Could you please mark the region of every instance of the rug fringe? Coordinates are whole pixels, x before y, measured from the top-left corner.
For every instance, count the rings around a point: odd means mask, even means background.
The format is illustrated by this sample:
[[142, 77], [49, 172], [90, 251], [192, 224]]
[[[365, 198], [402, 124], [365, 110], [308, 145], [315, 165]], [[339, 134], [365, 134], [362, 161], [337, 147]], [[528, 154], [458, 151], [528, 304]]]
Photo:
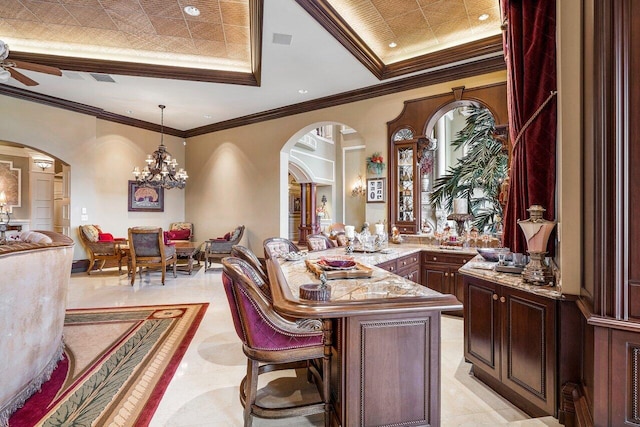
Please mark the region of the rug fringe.
[[47, 364], [41, 373], [37, 376], [20, 392], [10, 401], [5, 406], [0, 412], [0, 427], [9, 427], [9, 419], [12, 414], [23, 406], [25, 403], [32, 395], [41, 390], [41, 386], [46, 382], [49, 381], [53, 372], [56, 368], [63, 357], [65, 345], [63, 341], [61, 340], [59, 347], [51, 361]]

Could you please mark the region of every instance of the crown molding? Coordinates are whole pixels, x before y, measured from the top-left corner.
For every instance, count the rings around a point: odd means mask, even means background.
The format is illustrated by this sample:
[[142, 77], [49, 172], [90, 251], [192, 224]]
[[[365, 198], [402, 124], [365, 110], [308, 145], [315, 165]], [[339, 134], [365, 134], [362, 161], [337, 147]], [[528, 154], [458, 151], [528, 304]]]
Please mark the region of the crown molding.
[[[187, 138], [288, 116], [377, 97], [413, 89], [493, 72], [505, 70], [506, 66], [503, 57], [499, 55], [429, 72], [422, 74], [368, 87], [282, 107], [183, 131], [178, 129], [164, 127], [164, 133], [182, 138]], [[0, 84], [0, 95], [8, 96], [93, 116], [100, 119], [153, 131], [160, 132], [160, 125], [108, 112], [102, 109], [6, 85]]]
[[506, 65], [502, 55], [499, 55], [426, 73], [389, 82], [321, 98], [253, 114], [200, 127], [186, 131], [186, 137], [192, 137], [223, 130], [311, 111], [382, 96], [413, 89], [493, 72], [506, 70]]
[[[0, 84], [0, 95], [2, 95], [63, 109], [86, 115], [93, 116], [100, 119], [144, 129], [160, 133], [161, 129], [160, 125], [108, 112], [100, 108], [94, 107], [88, 105], [70, 101], [64, 99], [41, 94], [7, 85]], [[163, 133], [169, 135], [185, 138], [187, 132], [164, 126]]]

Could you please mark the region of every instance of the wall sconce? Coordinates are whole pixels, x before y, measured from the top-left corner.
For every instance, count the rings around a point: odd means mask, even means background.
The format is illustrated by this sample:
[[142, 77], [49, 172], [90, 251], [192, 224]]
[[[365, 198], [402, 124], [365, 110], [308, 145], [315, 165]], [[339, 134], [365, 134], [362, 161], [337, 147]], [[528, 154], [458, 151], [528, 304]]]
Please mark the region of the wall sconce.
[[34, 164], [38, 167], [42, 169], [42, 171], [44, 171], [49, 168], [53, 166], [53, 160], [45, 159], [34, 159]]
[[356, 184], [352, 190], [352, 197], [361, 197], [365, 196], [366, 192], [366, 190], [362, 177], [362, 175], [358, 175], [358, 180]]

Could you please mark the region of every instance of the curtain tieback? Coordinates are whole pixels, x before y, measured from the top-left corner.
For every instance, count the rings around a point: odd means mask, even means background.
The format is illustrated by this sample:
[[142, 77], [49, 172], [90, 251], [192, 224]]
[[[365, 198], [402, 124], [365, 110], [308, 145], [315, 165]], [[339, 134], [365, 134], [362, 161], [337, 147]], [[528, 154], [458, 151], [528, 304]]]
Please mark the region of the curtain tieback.
[[546, 99], [534, 113], [527, 121], [521, 129], [518, 134], [513, 144], [513, 149], [515, 147], [523, 135], [526, 130], [530, 125], [538, 116], [542, 111], [546, 105], [550, 102], [553, 97], [557, 95], [557, 90], [553, 90], [550, 94]]

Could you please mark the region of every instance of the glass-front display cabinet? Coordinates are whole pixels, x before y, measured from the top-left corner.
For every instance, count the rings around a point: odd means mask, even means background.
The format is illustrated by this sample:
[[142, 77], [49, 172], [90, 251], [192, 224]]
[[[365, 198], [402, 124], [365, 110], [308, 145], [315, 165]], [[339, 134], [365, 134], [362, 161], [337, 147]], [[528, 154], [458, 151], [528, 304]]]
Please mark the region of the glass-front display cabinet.
[[436, 159], [434, 151], [437, 145], [434, 139], [421, 137], [416, 139], [413, 129], [402, 128], [393, 135], [391, 146], [392, 146], [390, 177], [391, 199], [391, 221], [401, 233], [417, 233], [426, 227], [430, 228], [431, 221], [422, 221], [431, 216], [430, 198], [429, 198], [434, 178], [434, 166]]

